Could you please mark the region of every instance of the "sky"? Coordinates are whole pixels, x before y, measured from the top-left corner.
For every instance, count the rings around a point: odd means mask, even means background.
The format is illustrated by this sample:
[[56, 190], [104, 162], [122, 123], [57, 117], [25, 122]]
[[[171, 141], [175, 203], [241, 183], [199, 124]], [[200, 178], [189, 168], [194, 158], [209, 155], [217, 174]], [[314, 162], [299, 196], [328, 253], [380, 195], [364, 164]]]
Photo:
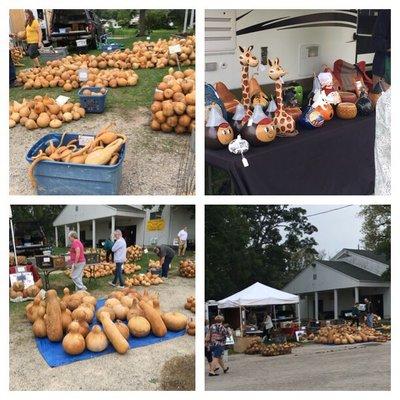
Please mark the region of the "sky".
[[[332, 257], [343, 248], [353, 248], [362, 247], [361, 239], [362, 239], [361, 229], [362, 223], [362, 218], [357, 215], [361, 209], [359, 205], [352, 206], [309, 218], [309, 221], [319, 229], [313, 236], [318, 243], [316, 247], [317, 251], [325, 250], [328, 257]], [[302, 205], [301, 207], [307, 210], [307, 214], [313, 214], [342, 207], [341, 205], [311, 205], [307, 206]]]

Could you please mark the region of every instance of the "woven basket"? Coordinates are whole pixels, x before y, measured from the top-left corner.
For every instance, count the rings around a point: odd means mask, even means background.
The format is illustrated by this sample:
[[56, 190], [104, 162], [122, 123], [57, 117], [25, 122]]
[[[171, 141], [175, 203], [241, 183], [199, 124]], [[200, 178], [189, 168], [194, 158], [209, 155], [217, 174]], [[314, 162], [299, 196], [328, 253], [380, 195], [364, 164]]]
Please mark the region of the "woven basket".
[[336, 112], [337, 116], [342, 119], [353, 119], [356, 117], [357, 113], [357, 108], [355, 104], [354, 103], [344, 102], [345, 103], [340, 103], [337, 107]]

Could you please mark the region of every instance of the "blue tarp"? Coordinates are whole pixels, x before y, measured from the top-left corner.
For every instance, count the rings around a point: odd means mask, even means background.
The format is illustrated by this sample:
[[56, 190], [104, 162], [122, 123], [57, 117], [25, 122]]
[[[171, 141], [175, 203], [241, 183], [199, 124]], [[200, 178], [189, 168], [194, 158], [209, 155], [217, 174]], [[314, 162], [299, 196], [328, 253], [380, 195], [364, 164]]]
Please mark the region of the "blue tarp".
[[[47, 363], [51, 367], [56, 367], [87, 359], [98, 357], [107, 354], [115, 352], [115, 350], [111, 344], [102, 352], [98, 353], [94, 353], [86, 349], [84, 352], [78, 355], [68, 355], [63, 349], [61, 342], [52, 342], [47, 338], [36, 338], [36, 343], [39, 351]], [[168, 331], [167, 335], [163, 337], [157, 337], [152, 334], [143, 338], [133, 338], [131, 335], [128, 340], [131, 349], [150, 345], [170, 340], [185, 335], [185, 330], [177, 332]], [[96, 310], [104, 305], [105, 300], [103, 299], [97, 301]], [[97, 323], [96, 316], [91, 325], [91, 326]]]

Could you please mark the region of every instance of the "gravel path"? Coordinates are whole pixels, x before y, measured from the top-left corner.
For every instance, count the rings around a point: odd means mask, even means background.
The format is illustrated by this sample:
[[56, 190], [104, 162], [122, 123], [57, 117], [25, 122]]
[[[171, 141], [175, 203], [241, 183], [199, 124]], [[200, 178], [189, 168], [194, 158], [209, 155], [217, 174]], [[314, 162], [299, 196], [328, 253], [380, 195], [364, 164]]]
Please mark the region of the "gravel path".
[[206, 390], [323, 390], [390, 390], [390, 342], [380, 344], [376, 343], [338, 346], [315, 345], [313, 344], [294, 349], [292, 354], [273, 357], [263, 357], [259, 355], [250, 355], [238, 354], [228, 357], [229, 372], [216, 377], [206, 377]]
[[[180, 356], [195, 355], [195, 342], [194, 337], [186, 335], [166, 342], [154, 345], [130, 350], [124, 355], [119, 355], [115, 353], [55, 368], [49, 368], [37, 349], [31, 331], [30, 324], [22, 314], [10, 320], [10, 358], [9, 362], [10, 370], [10, 390], [160, 390], [160, 375], [163, 365], [173, 357]], [[178, 310], [188, 315], [194, 315], [183, 308], [187, 297], [195, 294], [194, 279], [175, 277], [167, 280], [165, 284], [159, 285], [155, 289], [160, 295], [162, 309], [166, 311]]]
[[[63, 124], [59, 131], [64, 132], [95, 133], [102, 127], [115, 122], [118, 131], [124, 133], [128, 136], [128, 149], [123, 166], [123, 177], [120, 189], [120, 195], [177, 195], [186, 194], [179, 191], [178, 178], [182, 161], [187, 157], [189, 149], [189, 135], [164, 134], [160, 132], [154, 132], [149, 128], [150, 111], [143, 107], [136, 110], [121, 114], [109, 112], [97, 115], [89, 114], [81, 120], [67, 124]], [[31, 187], [27, 176], [28, 164], [25, 160], [26, 153], [37, 140], [55, 129], [45, 129], [30, 131], [20, 125], [10, 130], [10, 158], [9, 162], [10, 172], [10, 183], [9, 190], [11, 195], [32, 195], [36, 192]]]

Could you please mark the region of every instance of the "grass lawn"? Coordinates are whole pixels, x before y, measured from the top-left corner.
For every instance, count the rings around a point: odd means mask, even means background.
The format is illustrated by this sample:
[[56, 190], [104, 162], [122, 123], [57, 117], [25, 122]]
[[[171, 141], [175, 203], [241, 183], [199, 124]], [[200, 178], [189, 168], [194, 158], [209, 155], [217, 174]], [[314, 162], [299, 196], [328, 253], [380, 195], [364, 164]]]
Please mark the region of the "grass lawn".
[[[103, 277], [89, 280], [87, 277], [83, 279], [84, 283], [88, 288], [88, 292], [93, 292], [97, 297], [108, 293], [115, 289], [107, 284], [112, 278], [112, 276]], [[74, 286], [70, 278], [66, 276], [63, 272], [57, 273], [50, 274], [50, 287], [56, 290], [60, 295], [64, 287], [69, 287], [72, 292], [74, 290]], [[181, 257], [175, 256], [172, 262], [169, 274], [170, 277], [178, 276], [178, 267], [179, 263], [182, 259], [189, 258], [194, 259], [194, 251], [187, 251], [185, 257]], [[25, 307], [29, 302], [16, 303], [10, 302], [9, 310], [10, 314], [10, 319], [21, 315], [24, 317], [24, 313]], [[157, 260], [155, 253], [149, 251], [147, 254], [143, 254], [142, 259], [135, 263], [139, 265], [143, 268], [140, 272], [147, 272], [148, 261], [151, 259]], [[68, 250], [65, 248], [57, 248], [53, 250], [54, 254], [63, 254]], [[154, 286], [155, 289], [158, 286]], [[149, 287], [151, 290], [152, 286]]]
[[[106, 111], [116, 112], [128, 109], [136, 109], [139, 107], [150, 107], [153, 100], [154, 89], [162, 79], [168, 73], [168, 68], [164, 68], [160, 69], [153, 68], [135, 70], [139, 77], [138, 84], [135, 86], [114, 88], [116, 89], [109, 88], [107, 99]], [[38, 95], [48, 95], [54, 97], [61, 95], [69, 96], [74, 101], [79, 101], [78, 94], [78, 89], [71, 92], [64, 92], [60, 87], [54, 88], [23, 90], [22, 86], [18, 88], [10, 88], [9, 93], [9, 100], [21, 101], [25, 98], [32, 98]], [[111, 42], [121, 42], [127, 47], [132, 47], [132, 43], [139, 40], [134, 36], [135, 29], [125, 30], [116, 30], [114, 36], [122, 36], [119, 31], [125, 36], [123, 39], [112, 39]], [[156, 40], [159, 38], [168, 38], [177, 31], [170, 30], [160, 30], [152, 32], [151, 40]], [[24, 57], [22, 62], [26, 67], [18, 67], [17, 71], [31, 67], [32, 63], [28, 57]], [[100, 54], [99, 50], [91, 50], [89, 54]], [[142, 41], [146, 38], [138, 38]]]

